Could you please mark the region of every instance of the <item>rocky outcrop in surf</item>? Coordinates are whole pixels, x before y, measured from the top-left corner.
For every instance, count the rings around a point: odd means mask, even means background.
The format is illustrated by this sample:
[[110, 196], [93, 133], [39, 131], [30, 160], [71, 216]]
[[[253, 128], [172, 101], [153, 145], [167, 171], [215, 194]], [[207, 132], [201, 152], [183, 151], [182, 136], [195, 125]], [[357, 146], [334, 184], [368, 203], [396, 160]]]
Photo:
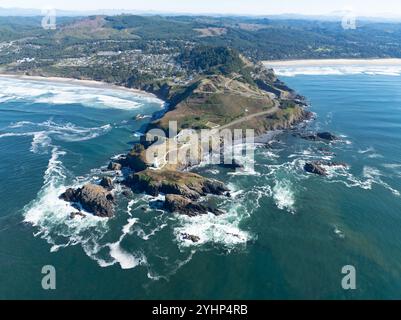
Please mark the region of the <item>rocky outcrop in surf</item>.
[[327, 175], [327, 171], [320, 165], [317, 163], [309, 162], [311, 163], [306, 163], [304, 166], [304, 170], [307, 172], [322, 176], [326, 176]]
[[73, 219], [75, 219], [77, 217], [85, 218], [86, 216], [85, 214], [80, 211], [76, 212], [72, 212], [70, 215], [70, 218]]
[[332, 142], [338, 140], [339, 140], [339, 138], [333, 134], [329, 132], [319, 132], [321, 133], [305, 134], [299, 134], [300, 137], [305, 140], [314, 141], [321, 141]]
[[205, 178], [195, 173], [175, 171], [160, 171], [148, 169], [134, 174], [132, 174], [125, 180], [125, 184], [131, 188], [135, 192], [144, 192], [153, 196], [157, 196], [161, 193], [166, 194], [172, 194], [179, 195], [191, 200], [196, 200], [203, 196], [210, 194], [217, 195], [228, 195], [229, 190], [223, 183], [216, 180]]
[[120, 170], [125, 167], [130, 169], [136, 172], [144, 171], [148, 166], [146, 162], [145, 146], [140, 143], [136, 143], [128, 154], [120, 156], [112, 161], [111, 161], [108, 167], [109, 170]]
[[114, 183], [112, 178], [110, 177], [103, 177], [100, 182], [100, 186], [101, 186], [106, 189], [110, 191], [114, 188]]
[[110, 217], [114, 216], [115, 199], [113, 195], [106, 189], [99, 185], [90, 184], [86, 184], [81, 188], [75, 189], [69, 188], [62, 194], [59, 199], [79, 205], [86, 211], [100, 217]]
[[327, 176], [328, 174], [326, 167], [335, 167], [348, 168], [348, 164], [340, 162], [322, 161], [315, 161], [313, 162], [307, 162], [304, 166], [304, 170], [307, 172], [322, 176]]
[[118, 171], [122, 169], [122, 165], [121, 164], [117, 162], [111, 161], [109, 164], [107, 169], [111, 171]]
[[220, 215], [224, 213], [224, 212], [220, 210], [207, 205], [202, 204], [179, 195], [172, 194], [168, 194], [166, 197], [165, 202], [163, 207], [168, 211], [173, 212], [177, 212], [189, 216], [194, 216], [212, 213], [216, 215]]
[[200, 237], [192, 235], [186, 233], [182, 233], [181, 236], [183, 240], [188, 240], [194, 242], [192, 243], [196, 243], [200, 241]]

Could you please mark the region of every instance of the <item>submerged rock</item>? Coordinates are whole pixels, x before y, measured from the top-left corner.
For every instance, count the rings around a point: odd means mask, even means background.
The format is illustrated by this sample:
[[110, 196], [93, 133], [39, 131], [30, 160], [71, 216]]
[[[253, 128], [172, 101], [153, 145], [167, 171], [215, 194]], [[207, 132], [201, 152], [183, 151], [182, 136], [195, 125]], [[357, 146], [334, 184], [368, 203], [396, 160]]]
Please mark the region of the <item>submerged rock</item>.
[[66, 190], [61, 196], [60, 194], [60, 199], [69, 202], [77, 203], [81, 205], [83, 209], [97, 216], [102, 217], [112, 217], [114, 214], [114, 209], [115, 201], [114, 197], [111, 193], [101, 186], [92, 184], [85, 184], [82, 188], [74, 189], [71, 188]]
[[182, 196], [178, 195], [168, 194], [166, 197], [165, 202], [163, 208], [171, 212], [175, 212], [189, 216], [196, 216], [205, 214], [212, 213], [216, 215], [220, 215], [224, 213], [221, 210], [196, 202]]

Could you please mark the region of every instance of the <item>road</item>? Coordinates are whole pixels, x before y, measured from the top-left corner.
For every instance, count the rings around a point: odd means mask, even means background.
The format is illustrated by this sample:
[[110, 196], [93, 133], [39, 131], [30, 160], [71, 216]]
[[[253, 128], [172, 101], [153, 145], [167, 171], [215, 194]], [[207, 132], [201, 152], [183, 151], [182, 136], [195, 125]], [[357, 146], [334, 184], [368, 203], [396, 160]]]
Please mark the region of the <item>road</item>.
[[[243, 87], [245, 91], [241, 91], [238, 89], [231, 88], [230, 86], [233, 81], [238, 79], [242, 77], [242, 75], [235, 75], [235, 76], [227, 80], [224, 84], [224, 89], [230, 92], [230, 93], [234, 93], [247, 98], [260, 99], [265, 99], [268, 97], [271, 99], [275, 99], [276, 97], [273, 93], [267, 92], [266, 92], [264, 97], [260, 92], [253, 91], [248, 88], [243, 84], [239, 83], [240, 84], [238, 85]], [[205, 91], [199, 90], [199, 93], [210, 94], [223, 94], [224, 92], [223, 90], [216, 88], [213, 84], [211, 80], [207, 79], [206, 79], [204, 83], [205, 84], [210, 84], [217, 90], [213, 91]]]
[[278, 110], [279, 112], [279, 103], [276, 101], [274, 101], [274, 106], [268, 110], [261, 112], [256, 113], [248, 115], [233, 121], [223, 126], [218, 127], [217, 129], [221, 130], [232, 126], [249, 120], [253, 118], [266, 115], [270, 115], [276, 113]]

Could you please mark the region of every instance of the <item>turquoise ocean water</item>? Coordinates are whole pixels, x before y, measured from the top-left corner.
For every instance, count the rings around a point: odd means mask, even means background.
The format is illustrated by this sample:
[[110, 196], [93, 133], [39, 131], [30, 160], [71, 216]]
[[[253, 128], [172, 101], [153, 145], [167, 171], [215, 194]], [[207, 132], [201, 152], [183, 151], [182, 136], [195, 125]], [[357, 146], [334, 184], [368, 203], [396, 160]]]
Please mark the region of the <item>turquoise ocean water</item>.
[[[232, 190], [233, 200], [216, 199], [226, 214], [220, 217], [208, 216], [186, 218], [160, 211], [152, 203], [155, 199], [138, 195], [131, 199], [120, 198], [117, 216], [109, 221], [96, 218], [69, 220], [71, 208], [57, 197], [67, 186], [78, 186], [88, 181], [97, 181], [111, 156], [127, 152], [138, 136], [134, 133], [151, 118], [134, 121], [135, 114], [150, 115], [162, 109], [161, 101], [121, 91], [90, 88], [71, 85], [0, 78], [0, 298], [109, 299], [178, 299], [182, 298], [235, 299], [320, 299], [401, 298], [401, 77], [396, 75], [361, 74], [343, 75], [299, 75], [283, 78], [290, 86], [308, 98], [317, 119], [308, 125], [311, 130], [330, 131], [340, 136], [342, 141], [333, 144], [305, 141], [285, 132], [277, 136], [271, 147], [260, 146], [256, 150], [254, 170], [239, 174], [217, 167], [197, 167], [195, 171], [226, 182]], [[347, 162], [350, 169], [334, 168], [328, 177], [311, 176], [302, 171], [303, 163], [311, 159]], [[41, 288], [41, 267], [52, 264], [57, 270], [57, 290], [47, 292]], [[341, 288], [341, 268], [346, 265], [354, 265], [357, 273], [357, 290], [346, 291]], [[181, 238], [182, 232], [200, 236], [201, 242], [195, 246]]]

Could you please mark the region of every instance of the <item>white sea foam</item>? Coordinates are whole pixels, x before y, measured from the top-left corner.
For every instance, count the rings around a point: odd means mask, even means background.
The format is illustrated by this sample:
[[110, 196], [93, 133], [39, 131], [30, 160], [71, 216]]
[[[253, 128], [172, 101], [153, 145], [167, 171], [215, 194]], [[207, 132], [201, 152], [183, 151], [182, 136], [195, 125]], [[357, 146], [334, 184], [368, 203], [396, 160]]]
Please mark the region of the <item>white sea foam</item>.
[[[230, 199], [222, 198], [225, 202], [221, 204], [221, 209], [226, 212], [222, 215], [217, 216], [211, 213], [205, 215], [201, 215], [193, 217], [188, 217], [184, 215], [174, 215], [179, 223], [174, 229], [174, 233], [180, 246], [186, 247], [191, 246], [200, 246], [208, 244], [221, 246], [228, 250], [233, 249], [240, 245], [244, 245], [255, 237], [249, 231], [241, 229], [241, 223], [252, 214], [247, 207], [247, 203], [242, 199], [245, 195], [243, 190], [238, 190], [234, 184], [229, 184], [232, 195]], [[199, 238], [199, 242], [193, 243], [191, 240], [187, 239], [187, 235], [195, 236]]]
[[10, 132], [6, 133], [0, 134], [0, 138], [12, 137], [27, 136], [32, 136], [35, 134], [33, 133], [17, 133]]
[[217, 169], [208, 169], [206, 170], [205, 171], [205, 172], [215, 175], [219, 174], [221, 172]]
[[370, 148], [362, 149], [358, 150], [358, 153], [361, 154], [366, 154], [367, 158], [374, 159], [383, 158], [383, 155], [377, 153], [374, 147], [368, 147]]
[[387, 66], [362, 65], [348, 66], [326, 66], [322, 67], [312, 66], [288, 66], [282, 65], [274, 68], [275, 72], [280, 76], [292, 77], [299, 75], [355, 75], [359, 74], [374, 75], [401, 76], [401, 65]]
[[30, 151], [34, 153], [39, 153], [46, 152], [52, 141], [51, 139], [46, 132], [36, 132], [38, 133], [34, 133], [33, 139], [31, 145]]
[[72, 205], [59, 199], [59, 195], [66, 190], [64, 183], [68, 174], [60, 159], [66, 153], [53, 146], [52, 155], [49, 161], [47, 169], [44, 176], [44, 183], [35, 200], [25, 207], [24, 214], [24, 221], [30, 223], [39, 229], [38, 235], [42, 236], [50, 243], [56, 245], [58, 241], [65, 241], [61, 244], [74, 243], [80, 240], [83, 232], [89, 228], [98, 228], [102, 230], [106, 228], [105, 220], [88, 214], [85, 218], [70, 219], [70, 214], [77, 211]]
[[163, 229], [168, 226], [168, 225], [169, 224], [160, 222], [156, 227], [147, 232], [144, 231], [141, 227], [137, 226], [134, 230], [135, 234], [143, 240], [147, 241], [154, 236]]
[[[54, 147], [52, 151], [52, 155], [44, 176], [44, 184], [39, 193], [37, 199], [33, 201], [25, 208], [24, 221], [38, 228], [36, 235], [45, 239], [52, 245], [51, 252], [57, 251], [60, 248], [80, 244], [88, 256], [97, 261], [100, 266], [105, 267], [118, 263], [122, 269], [129, 269], [146, 263], [146, 257], [140, 252], [131, 253], [121, 247], [121, 243], [126, 236], [132, 234], [132, 228], [137, 221], [137, 218], [129, 218], [126, 224], [122, 228], [122, 233], [118, 241], [101, 245], [100, 241], [109, 229], [107, 224], [108, 220], [103, 218], [97, 217], [87, 213], [85, 217], [80, 217], [70, 218], [71, 213], [77, 211], [71, 204], [59, 199], [59, 195], [68, 187], [65, 184], [68, 174], [60, 159], [65, 153]], [[106, 249], [109, 251], [109, 258], [101, 258], [98, 254]], [[81, 185], [71, 185], [75, 188]]]
[[163, 105], [162, 101], [153, 97], [131, 92], [106, 88], [101, 88], [82, 86], [71, 84], [42, 81], [35, 81], [26, 79], [22, 80], [18, 79], [0, 77], [0, 87], [2, 87], [2, 92], [1, 101], [19, 101], [21, 100], [35, 103], [64, 104], [81, 104], [88, 107], [103, 108], [112, 108], [128, 110], [140, 108], [146, 103], [155, 103]]
[[138, 218], [132, 218], [132, 214], [131, 212], [134, 204], [138, 203], [139, 199], [133, 200], [128, 203], [127, 210], [131, 217], [127, 219], [127, 223], [122, 227], [122, 233], [120, 237], [116, 242], [103, 245], [102, 248], [109, 248], [109, 254], [112, 259], [107, 262], [101, 259], [97, 258], [99, 265], [103, 267], [107, 267], [118, 263], [122, 269], [131, 269], [136, 267], [140, 265], [148, 265], [147, 259], [145, 255], [142, 251], [137, 250], [137, 251], [130, 252], [122, 246], [123, 240], [128, 236], [134, 233], [140, 236], [140, 232], [138, 230], [142, 231], [143, 235], [142, 239], [147, 240], [153, 235], [164, 228], [166, 224], [159, 225], [147, 235], [145, 235], [143, 230], [138, 226], [139, 220]]
[[108, 133], [113, 128], [108, 124], [100, 127], [88, 128], [76, 126], [70, 123], [57, 123], [48, 119], [48, 121], [37, 123], [27, 121], [23, 121], [11, 124], [8, 128], [11, 129], [24, 130], [24, 132], [9, 132], [0, 134], [0, 138], [23, 136], [33, 136], [30, 151], [34, 153], [45, 153], [53, 146], [53, 139], [69, 142], [74, 142], [90, 140]]
[[368, 158], [374, 159], [383, 158], [384, 158], [384, 156], [380, 154], [376, 153], [374, 153], [369, 155], [368, 154]]
[[340, 230], [336, 225], [334, 228], [334, 234], [340, 238], [341, 239], [345, 238], [344, 232]]
[[20, 128], [27, 125], [31, 125], [33, 123], [29, 121], [18, 121], [20, 122], [13, 123], [7, 127], [10, 128]]
[[382, 186], [387, 189], [391, 191], [394, 195], [399, 196], [400, 196], [400, 192], [397, 190], [393, 188], [387, 183], [383, 181], [381, 177], [383, 176], [383, 175], [379, 169], [367, 166], [366, 165], [363, 169], [363, 175], [367, 180], [366, 179], [366, 184], [370, 190], [372, 188], [372, 184], [375, 183]]
[[246, 190], [240, 188], [233, 183], [229, 183], [228, 186], [230, 190], [231, 200], [227, 200], [226, 199], [227, 204], [231, 205], [230, 201], [233, 200], [235, 210], [240, 213], [239, 218], [241, 219], [249, 217], [262, 206], [261, 201], [264, 199], [272, 197], [273, 192], [271, 187], [267, 183], [271, 180], [266, 176], [261, 177], [266, 179], [266, 184], [253, 186], [253, 188]]
[[343, 171], [336, 172], [335, 177], [343, 177], [345, 180], [339, 180], [333, 179], [328, 181], [334, 183], [339, 182], [345, 184], [348, 188], [357, 187], [367, 190], [372, 190], [374, 184], [380, 185], [389, 191], [396, 196], [400, 196], [401, 195], [399, 191], [395, 189], [381, 178], [385, 175], [378, 169], [373, 167], [367, 166], [363, 166], [362, 178], [358, 178], [349, 172]]
[[[249, 232], [241, 230], [239, 225], [241, 221], [240, 215], [236, 212], [237, 208], [233, 206], [230, 211], [223, 216], [216, 216], [210, 213], [206, 215], [202, 215], [194, 217], [177, 216], [180, 225], [173, 230], [179, 243], [184, 246], [202, 245], [207, 243], [223, 245], [225, 247], [229, 249], [234, 248], [240, 244], [244, 244], [249, 241], [252, 237]], [[186, 239], [184, 235], [190, 235], [198, 237], [200, 240], [196, 243]]]
[[119, 263], [122, 269], [131, 269], [136, 267], [139, 265], [146, 264], [146, 258], [144, 255], [140, 254], [132, 254], [122, 249], [119, 242], [115, 242], [117, 243], [109, 244], [110, 252], [110, 256], [116, 260], [114, 261]]
[[358, 152], [360, 154], [364, 154], [368, 153], [375, 152], [375, 151], [374, 147], [369, 147], [365, 149], [359, 149]]
[[281, 180], [275, 182], [275, 186], [273, 188], [273, 197], [278, 208], [282, 210], [286, 210], [294, 215], [295, 211], [295, 196], [291, 182], [287, 180]]
[[383, 166], [386, 168], [395, 169], [399, 169], [401, 168], [401, 164], [384, 164]]

